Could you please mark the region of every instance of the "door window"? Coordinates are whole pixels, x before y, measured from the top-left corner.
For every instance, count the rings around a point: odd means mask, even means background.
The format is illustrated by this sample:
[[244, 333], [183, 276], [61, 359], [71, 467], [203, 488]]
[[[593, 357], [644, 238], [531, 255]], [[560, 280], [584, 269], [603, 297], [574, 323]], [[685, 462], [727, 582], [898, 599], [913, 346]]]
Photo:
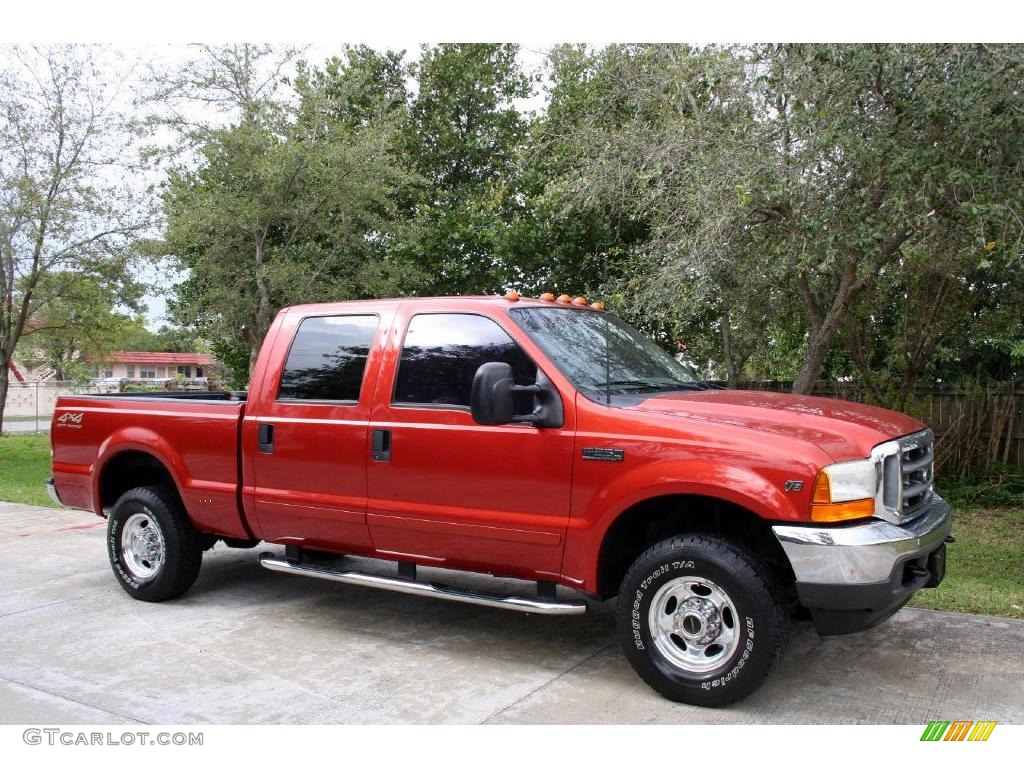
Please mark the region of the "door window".
[[278, 400], [296, 400], [358, 402], [366, 363], [378, 321], [377, 315], [310, 317], [302, 321], [295, 335], [280, 382], [278, 393]]
[[[406, 334], [396, 378], [393, 402], [400, 405], [420, 405], [468, 408], [474, 375], [479, 366], [488, 362], [506, 362], [512, 367], [513, 377], [517, 384], [532, 384], [536, 382], [537, 367], [507, 333], [495, 321], [480, 315], [454, 314], [419, 314], [411, 319]], [[528, 393], [516, 393], [516, 414], [530, 413], [533, 408], [533, 397]]]

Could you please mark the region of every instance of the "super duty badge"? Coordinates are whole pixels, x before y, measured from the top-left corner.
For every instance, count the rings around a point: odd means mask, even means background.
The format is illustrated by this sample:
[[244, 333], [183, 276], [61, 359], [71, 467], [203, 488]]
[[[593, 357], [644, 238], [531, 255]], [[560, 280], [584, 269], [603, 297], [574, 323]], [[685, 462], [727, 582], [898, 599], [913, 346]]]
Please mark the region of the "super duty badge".
[[608, 448], [584, 447], [582, 450], [582, 456], [583, 460], [614, 462], [620, 462], [624, 460], [624, 450], [617, 448]]

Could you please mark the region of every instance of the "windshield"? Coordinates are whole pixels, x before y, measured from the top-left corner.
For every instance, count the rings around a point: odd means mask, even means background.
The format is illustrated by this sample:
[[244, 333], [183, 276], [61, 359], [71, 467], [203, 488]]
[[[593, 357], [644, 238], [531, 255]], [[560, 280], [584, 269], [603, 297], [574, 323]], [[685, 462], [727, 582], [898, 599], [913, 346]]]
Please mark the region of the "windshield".
[[592, 400], [609, 403], [614, 395], [654, 393], [678, 390], [703, 389], [687, 369], [659, 346], [614, 316], [604, 312], [584, 311], [554, 307], [512, 309], [510, 313], [516, 323], [524, 330], [580, 392]]

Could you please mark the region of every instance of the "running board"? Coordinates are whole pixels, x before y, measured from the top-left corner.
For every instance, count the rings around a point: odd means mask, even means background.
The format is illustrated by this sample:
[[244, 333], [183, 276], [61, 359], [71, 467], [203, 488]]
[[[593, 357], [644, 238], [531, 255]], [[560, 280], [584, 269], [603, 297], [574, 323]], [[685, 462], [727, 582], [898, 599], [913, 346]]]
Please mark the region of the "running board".
[[499, 608], [513, 611], [549, 615], [578, 615], [587, 612], [587, 603], [582, 600], [556, 601], [551, 599], [493, 595], [457, 590], [450, 587], [405, 579], [369, 574], [361, 572], [337, 570], [311, 564], [278, 559], [267, 553], [261, 553], [259, 560], [261, 566], [269, 570], [305, 576], [331, 581], [381, 589], [408, 594], [427, 596], [450, 601]]

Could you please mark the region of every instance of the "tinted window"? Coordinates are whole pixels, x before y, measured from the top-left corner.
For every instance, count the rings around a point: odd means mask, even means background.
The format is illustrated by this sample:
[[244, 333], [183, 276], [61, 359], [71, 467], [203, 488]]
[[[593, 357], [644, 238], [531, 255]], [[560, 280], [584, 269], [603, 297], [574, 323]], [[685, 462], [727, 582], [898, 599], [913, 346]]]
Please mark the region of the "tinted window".
[[[514, 380], [519, 384], [533, 384], [536, 379], [536, 367], [505, 331], [492, 320], [478, 315], [460, 314], [423, 314], [412, 317], [407, 331], [398, 369], [394, 399], [396, 403], [444, 405], [469, 407], [472, 382], [478, 367], [487, 362], [505, 362], [512, 366]], [[532, 409], [532, 396], [517, 397], [517, 413], [529, 413]]]
[[281, 380], [278, 395], [278, 399], [296, 399], [342, 401], [358, 401], [367, 357], [378, 322], [377, 316], [335, 316], [331, 317], [311, 317], [302, 321], [292, 344]]

